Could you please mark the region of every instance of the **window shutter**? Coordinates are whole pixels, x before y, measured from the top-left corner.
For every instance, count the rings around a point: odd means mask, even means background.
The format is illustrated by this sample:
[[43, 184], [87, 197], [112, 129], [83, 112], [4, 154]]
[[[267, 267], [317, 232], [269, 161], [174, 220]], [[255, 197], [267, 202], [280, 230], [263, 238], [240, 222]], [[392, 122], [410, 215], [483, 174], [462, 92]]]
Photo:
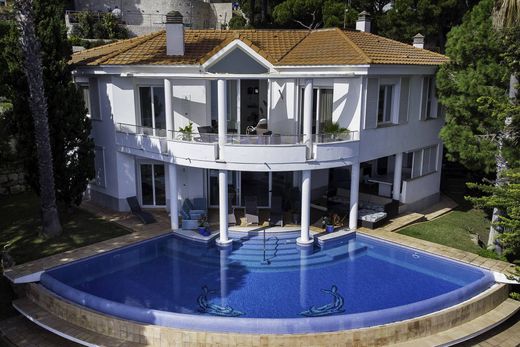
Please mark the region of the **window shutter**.
[[91, 119], [95, 119], [99, 120], [101, 119], [100, 108], [98, 85], [98, 80], [95, 78], [89, 78], [89, 83], [90, 101], [91, 111], [90, 109], [91, 115]]
[[427, 112], [427, 102], [428, 96], [429, 90], [428, 92], [429, 84], [429, 76], [424, 76], [423, 79], [421, 93], [421, 106], [420, 119], [424, 121], [427, 117], [426, 110]]
[[365, 129], [376, 128], [377, 126], [377, 112], [378, 108], [379, 86], [379, 82], [378, 78], [368, 78], [367, 87], [367, 101], [365, 115]]
[[409, 89], [410, 81], [409, 77], [405, 77], [401, 78], [400, 92], [399, 109], [399, 119], [398, 123], [403, 124], [407, 122], [408, 120], [408, 113], [409, 93]]

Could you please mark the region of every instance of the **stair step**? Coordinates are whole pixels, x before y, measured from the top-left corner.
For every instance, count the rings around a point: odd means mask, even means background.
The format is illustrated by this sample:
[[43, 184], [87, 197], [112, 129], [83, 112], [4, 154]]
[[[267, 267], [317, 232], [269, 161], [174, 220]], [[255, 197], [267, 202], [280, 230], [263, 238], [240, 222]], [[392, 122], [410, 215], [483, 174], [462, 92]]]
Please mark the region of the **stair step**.
[[49, 312], [27, 298], [24, 298], [13, 301], [13, 306], [24, 316], [37, 325], [51, 332], [59, 335], [66, 339], [85, 346], [98, 346], [131, 347], [140, 347], [145, 345], [120, 339], [112, 338], [72, 324], [53, 315]]

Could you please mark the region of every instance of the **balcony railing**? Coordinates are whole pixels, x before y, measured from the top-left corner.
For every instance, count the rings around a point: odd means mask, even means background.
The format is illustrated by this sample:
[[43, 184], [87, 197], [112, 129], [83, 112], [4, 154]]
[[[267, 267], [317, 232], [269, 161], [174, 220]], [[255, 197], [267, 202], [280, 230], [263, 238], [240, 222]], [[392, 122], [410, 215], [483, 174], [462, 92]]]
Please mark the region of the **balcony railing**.
[[[163, 138], [173, 141], [201, 143], [217, 143], [219, 139], [218, 133], [204, 133], [194, 132], [168, 131], [164, 129], [148, 127], [123, 123], [116, 123], [116, 131], [121, 133], [142, 135]], [[305, 144], [305, 136], [300, 134], [296, 135], [277, 134], [263, 135], [252, 135], [226, 134], [226, 144], [233, 145], [290, 145]], [[313, 142], [318, 144], [323, 143], [346, 142], [359, 140], [359, 134], [356, 130], [333, 134], [313, 134], [312, 137]]]

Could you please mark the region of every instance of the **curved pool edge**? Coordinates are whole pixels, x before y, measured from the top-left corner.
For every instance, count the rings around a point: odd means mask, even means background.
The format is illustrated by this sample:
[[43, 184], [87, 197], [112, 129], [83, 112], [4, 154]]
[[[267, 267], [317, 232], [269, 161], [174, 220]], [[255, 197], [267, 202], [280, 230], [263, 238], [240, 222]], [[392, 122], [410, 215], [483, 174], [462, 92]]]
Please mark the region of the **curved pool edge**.
[[432, 335], [468, 322], [492, 310], [508, 298], [509, 286], [505, 284], [496, 284], [482, 293], [464, 302], [430, 314], [402, 321], [365, 328], [323, 333], [297, 334], [261, 334], [219, 333], [197, 330], [177, 329], [139, 323], [100, 313], [71, 302], [58, 296], [39, 284], [34, 283], [27, 285], [26, 293], [29, 299], [52, 314], [71, 323], [101, 334], [130, 341], [145, 341], [152, 346], [163, 346], [164, 340], [189, 345], [195, 341], [211, 345], [217, 340], [221, 345], [242, 343], [245, 345], [261, 337], [271, 344], [278, 344], [323, 345], [353, 343], [360, 346], [394, 344]]
[[57, 280], [45, 273], [41, 275], [41, 284], [56, 295], [96, 311], [116, 317], [146, 324], [150, 324], [178, 329], [199, 330], [226, 333], [254, 334], [260, 331], [264, 334], [302, 334], [332, 332], [343, 330], [363, 328], [392, 323], [436, 312], [468, 300], [480, 294], [491, 287], [495, 282], [491, 273], [483, 270], [484, 275], [481, 279], [465, 286], [441, 295], [417, 302], [385, 309], [352, 314], [336, 315], [321, 317], [284, 318], [266, 318], [224, 317], [171, 312], [139, 307], [116, 302], [78, 290]]

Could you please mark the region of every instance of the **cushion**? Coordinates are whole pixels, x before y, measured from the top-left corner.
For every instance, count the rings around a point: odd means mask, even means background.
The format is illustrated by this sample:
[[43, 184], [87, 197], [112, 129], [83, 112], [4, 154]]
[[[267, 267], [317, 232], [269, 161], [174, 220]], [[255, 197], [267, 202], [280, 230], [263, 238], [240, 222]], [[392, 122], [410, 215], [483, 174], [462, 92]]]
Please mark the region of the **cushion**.
[[182, 209], [181, 209], [180, 213], [182, 217], [183, 220], [190, 220], [191, 218], [189, 213]]

